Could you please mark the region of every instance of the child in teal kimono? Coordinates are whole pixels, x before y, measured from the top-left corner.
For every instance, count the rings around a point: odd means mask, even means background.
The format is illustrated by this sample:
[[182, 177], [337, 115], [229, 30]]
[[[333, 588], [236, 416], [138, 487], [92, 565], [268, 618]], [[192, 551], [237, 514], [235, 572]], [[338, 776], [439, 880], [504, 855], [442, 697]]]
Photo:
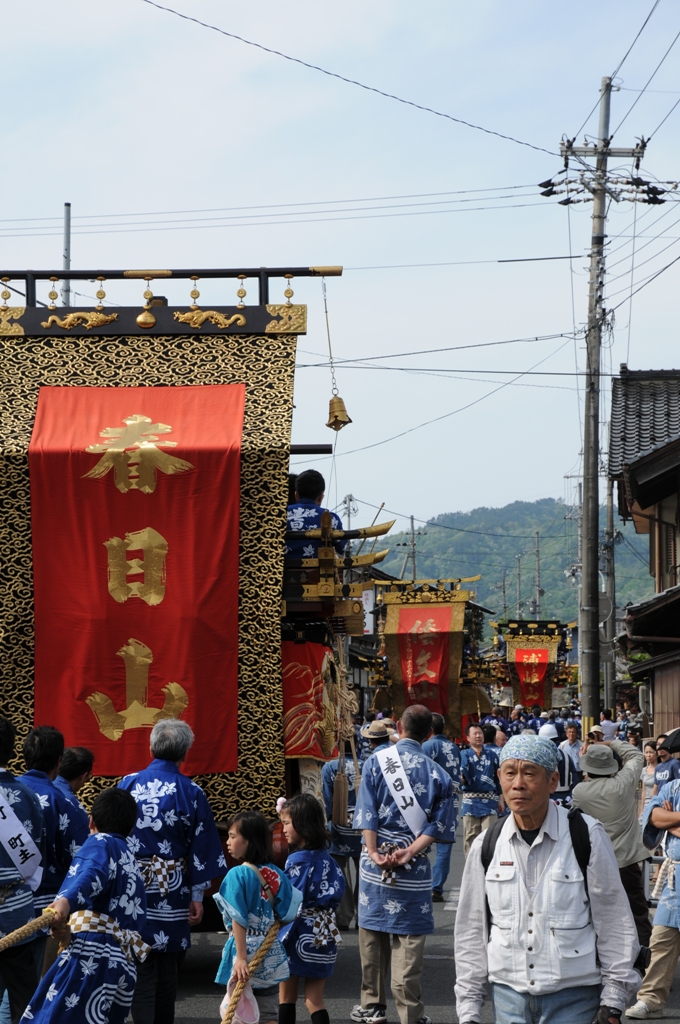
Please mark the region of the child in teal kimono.
[[287, 954], [291, 976], [280, 987], [279, 1024], [295, 1024], [299, 978], [305, 980], [305, 1002], [313, 1024], [329, 1024], [329, 1016], [324, 1004], [323, 993], [326, 978], [332, 974], [337, 956], [337, 943], [341, 942], [334, 916], [345, 890], [345, 880], [342, 871], [328, 850], [329, 838], [321, 804], [313, 795], [305, 793], [294, 796], [281, 807], [280, 814], [284, 832], [292, 851], [286, 862], [286, 874], [302, 896], [302, 905], [295, 921], [280, 933]]
[[[289, 977], [288, 960], [280, 940], [276, 939], [267, 953], [263, 962], [251, 975], [248, 963], [262, 944], [276, 917], [284, 923], [295, 919], [303, 895], [292, 887], [287, 877], [272, 862], [271, 834], [266, 820], [257, 810], [238, 813], [229, 823], [227, 847], [231, 856], [242, 863], [229, 870], [214, 898], [223, 916], [229, 934], [215, 982], [226, 986], [233, 974], [236, 981], [250, 980], [260, 1011], [260, 1024], [276, 1024], [278, 1013], [278, 984]], [[257, 872], [266, 883], [263, 887]]]

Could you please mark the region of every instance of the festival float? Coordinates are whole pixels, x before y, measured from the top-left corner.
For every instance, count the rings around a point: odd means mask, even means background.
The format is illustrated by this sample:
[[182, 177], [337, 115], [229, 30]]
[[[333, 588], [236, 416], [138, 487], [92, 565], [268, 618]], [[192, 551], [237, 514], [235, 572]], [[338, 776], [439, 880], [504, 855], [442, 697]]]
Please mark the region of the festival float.
[[[60, 271], [0, 271], [0, 327], [2, 395], [0, 501], [3, 509], [0, 578], [0, 712], [16, 724], [20, 742], [34, 724], [50, 723], [61, 729], [68, 745], [86, 746], [95, 753], [95, 774], [83, 798], [148, 763], [150, 728], [162, 718], [184, 718], [197, 736], [183, 769], [201, 784], [219, 821], [248, 806], [272, 816], [278, 796], [302, 787], [318, 791], [321, 763], [338, 754], [338, 742], [350, 737], [356, 706], [348, 683], [343, 638], [364, 630], [362, 591], [371, 586], [366, 573], [386, 552], [361, 551], [339, 557], [332, 546], [339, 537], [373, 544], [392, 524], [335, 532], [327, 515], [311, 540], [318, 554], [284, 564], [296, 339], [306, 331], [307, 307], [293, 302], [293, 278], [340, 276], [340, 266], [169, 270], [70, 270], [69, 281], [96, 281], [96, 302], [86, 307], [57, 306]], [[104, 305], [106, 283], [114, 279], [144, 290], [137, 305]], [[175, 307], [153, 292], [159, 281], [186, 281], [189, 302]], [[236, 286], [232, 304], [200, 303], [199, 281], [209, 281], [212, 292]], [[335, 387], [328, 425], [337, 430], [350, 420]], [[245, 304], [249, 280], [256, 285], [257, 302]], [[293, 454], [311, 454], [318, 446], [297, 446]]]

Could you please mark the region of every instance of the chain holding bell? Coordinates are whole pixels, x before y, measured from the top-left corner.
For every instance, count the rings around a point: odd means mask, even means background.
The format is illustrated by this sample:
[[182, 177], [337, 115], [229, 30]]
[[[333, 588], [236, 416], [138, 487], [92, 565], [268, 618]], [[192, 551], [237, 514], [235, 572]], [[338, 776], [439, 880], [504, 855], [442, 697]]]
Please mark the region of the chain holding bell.
[[344, 401], [339, 395], [335, 394], [331, 397], [329, 404], [329, 418], [326, 426], [336, 431], [341, 430], [344, 426], [353, 423], [347, 412]]

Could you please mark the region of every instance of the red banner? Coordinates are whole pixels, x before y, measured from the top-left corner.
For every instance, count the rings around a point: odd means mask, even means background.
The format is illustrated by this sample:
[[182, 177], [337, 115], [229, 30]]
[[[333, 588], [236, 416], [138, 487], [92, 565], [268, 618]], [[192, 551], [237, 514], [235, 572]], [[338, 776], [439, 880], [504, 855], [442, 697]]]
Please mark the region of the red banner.
[[331, 649], [322, 644], [311, 643], [297, 644], [291, 641], [282, 641], [283, 719], [285, 756], [289, 758], [307, 757], [325, 761], [337, 756], [336, 733], [336, 710], [330, 692], [332, 685], [329, 662], [332, 656]]
[[521, 693], [521, 704], [530, 707], [536, 704], [543, 706], [544, 702], [543, 695], [543, 684], [548, 666], [549, 654], [548, 649], [523, 649], [519, 648], [516, 652], [515, 659], [515, 666], [520, 681]]
[[446, 716], [448, 709], [448, 698], [451, 610], [450, 606], [409, 606], [399, 609], [398, 639], [402, 678], [407, 706], [416, 703], [423, 704], [431, 710]]
[[160, 718], [181, 717], [191, 725], [197, 738], [184, 766], [187, 774], [237, 770], [237, 743], [240, 457], [245, 385], [165, 387], [41, 387], [29, 454], [31, 489], [35, 607], [35, 722], [60, 727], [69, 745], [83, 745], [94, 750], [96, 774], [118, 775], [140, 769], [148, 760], [149, 730]]

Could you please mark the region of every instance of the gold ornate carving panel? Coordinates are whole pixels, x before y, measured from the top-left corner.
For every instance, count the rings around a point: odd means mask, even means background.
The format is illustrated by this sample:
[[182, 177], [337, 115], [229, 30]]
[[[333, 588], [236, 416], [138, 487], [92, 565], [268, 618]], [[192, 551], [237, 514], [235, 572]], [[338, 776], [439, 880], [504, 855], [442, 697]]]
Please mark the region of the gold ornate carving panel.
[[[241, 467], [239, 644], [239, 770], [234, 773], [198, 776], [218, 819], [250, 806], [272, 816], [276, 800], [284, 791], [280, 635], [280, 603], [296, 335], [243, 335], [40, 337], [7, 335], [0, 330], [0, 713], [16, 723], [18, 747], [33, 724], [33, 613], [29, 475], [27, 456], [39, 386], [152, 386], [246, 383], [246, 398]], [[116, 780], [95, 778], [83, 795], [86, 800]], [[221, 743], [221, 736], [197, 736], [197, 743]], [[21, 757], [16, 758], [16, 769], [22, 770]]]

